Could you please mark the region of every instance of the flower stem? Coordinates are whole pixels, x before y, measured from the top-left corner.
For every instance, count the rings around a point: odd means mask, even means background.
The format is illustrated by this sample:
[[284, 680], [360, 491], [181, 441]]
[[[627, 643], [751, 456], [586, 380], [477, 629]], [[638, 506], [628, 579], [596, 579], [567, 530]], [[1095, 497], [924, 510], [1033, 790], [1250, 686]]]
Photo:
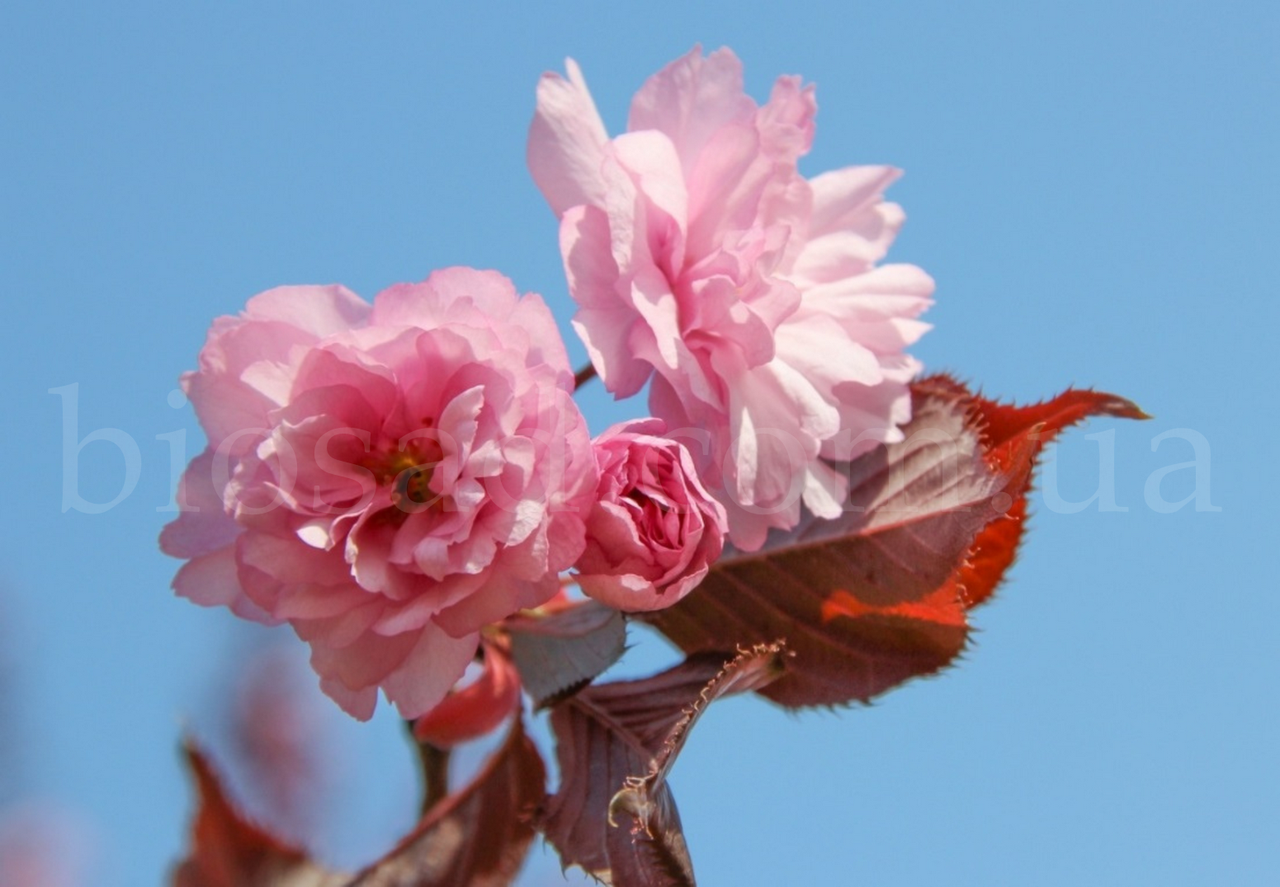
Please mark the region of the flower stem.
[[411, 732], [411, 738], [417, 750], [424, 787], [421, 815], [425, 815], [429, 811], [438, 803], [446, 798], [450, 792], [448, 776], [450, 756], [450, 751], [416, 739]]
[[575, 392], [579, 388], [586, 382], [593, 378], [597, 375], [596, 369], [593, 364], [590, 364], [578, 370], [575, 376]]

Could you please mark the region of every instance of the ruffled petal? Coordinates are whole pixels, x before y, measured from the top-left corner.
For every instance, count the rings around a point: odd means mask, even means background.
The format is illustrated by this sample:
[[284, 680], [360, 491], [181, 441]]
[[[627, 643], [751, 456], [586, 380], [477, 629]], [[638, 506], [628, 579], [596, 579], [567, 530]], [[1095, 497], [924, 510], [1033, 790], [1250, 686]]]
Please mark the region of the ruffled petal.
[[600, 172], [608, 139], [605, 129], [576, 62], [566, 59], [567, 79], [555, 73], [544, 73], [537, 90], [537, 109], [529, 131], [527, 147], [527, 162], [536, 184], [558, 217], [574, 206], [603, 204], [604, 192]]

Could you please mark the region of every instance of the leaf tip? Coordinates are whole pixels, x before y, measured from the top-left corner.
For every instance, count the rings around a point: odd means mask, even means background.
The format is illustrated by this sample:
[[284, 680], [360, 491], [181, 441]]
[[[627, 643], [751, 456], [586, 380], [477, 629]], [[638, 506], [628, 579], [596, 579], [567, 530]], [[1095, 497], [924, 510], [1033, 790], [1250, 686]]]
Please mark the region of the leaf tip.
[[1133, 401], [1117, 395], [1097, 393], [1104, 399], [1098, 403], [1097, 410], [1099, 414], [1144, 421], [1154, 419], [1152, 415], [1147, 413]]

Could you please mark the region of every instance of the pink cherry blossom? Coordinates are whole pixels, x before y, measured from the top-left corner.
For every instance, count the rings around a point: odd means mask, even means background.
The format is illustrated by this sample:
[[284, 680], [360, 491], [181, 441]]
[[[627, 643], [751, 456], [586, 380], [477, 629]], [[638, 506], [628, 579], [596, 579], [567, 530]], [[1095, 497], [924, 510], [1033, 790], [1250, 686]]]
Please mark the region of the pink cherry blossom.
[[830, 464], [902, 436], [898, 428], [910, 418], [908, 383], [921, 366], [903, 351], [928, 328], [915, 318], [930, 304], [933, 281], [914, 265], [879, 265], [904, 218], [901, 209], [881, 196], [899, 172], [887, 167], [849, 167], [806, 179], [797, 172], [797, 160], [808, 151], [814, 134], [815, 94], [795, 77], [779, 77], [768, 102], [760, 107], [743, 92], [741, 64], [727, 48], [705, 57], [696, 49], [653, 76], [633, 98], [627, 132], [610, 140], [576, 63], [567, 61], [568, 77], [543, 75], [527, 147], [533, 177], [561, 221], [560, 245], [571, 292], [580, 307], [574, 322], [605, 385], [618, 397], [633, 395], [651, 381], [650, 409], [677, 434], [692, 441], [702, 477], [727, 507], [734, 545], [758, 549], [770, 527], [789, 528], [799, 520], [801, 503], [820, 517], [834, 517], [843, 507], [848, 481]]
[[284, 287], [255, 296], [240, 316], [215, 320], [196, 369], [183, 379], [210, 445], [188, 468], [179, 491], [186, 510], [162, 532], [162, 549], [187, 561], [173, 582], [178, 593], [202, 605], [225, 605], [244, 617], [288, 624], [310, 645], [322, 688], [352, 715], [369, 718], [380, 688], [406, 719], [423, 715], [441, 700], [475, 657], [481, 627], [551, 598], [559, 588], [558, 573], [575, 563], [584, 546], [584, 519], [597, 479], [586, 423], [571, 399], [573, 376], [552, 316], [538, 295], [519, 297], [509, 281], [496, 273], [457, 268], [436, 272], [425, 283], [391, 286], [370, 305], [340, 286]]
[[587, 546], [577, 565], [579, 585], [586, 594], [614, 608], [626, 611], [646, 611], [669, 607], [694, 589], [722, 551], [727, 521], [724, 508], [708, 493], [700, 481], [690, 453], [682, 444], [662, 436], [664, 424], [655, 418], [618, 424], [600, 435], [594, 443], [600, 474], [597, 499], [587, 518]]

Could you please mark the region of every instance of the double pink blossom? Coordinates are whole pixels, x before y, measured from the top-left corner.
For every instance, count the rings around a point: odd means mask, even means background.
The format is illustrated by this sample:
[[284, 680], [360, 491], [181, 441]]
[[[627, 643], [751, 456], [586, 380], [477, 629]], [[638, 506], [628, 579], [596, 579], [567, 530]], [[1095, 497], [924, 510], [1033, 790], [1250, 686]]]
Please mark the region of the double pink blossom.
[[721, 553], [727, 524], [724, 508], [703, 488], [689, 452], [682, 444], [662, 436], [664, 428], [661, 420], [649, 419], [618, 424], [597, 437], [594, 443], [600, 474], [596, 500], [587, 518], [587, 547], [577, 564], [578, 582], [585, 594], [621, 611], [645, 611], [669, 607], [694, 589]]
[[933, 281], [914, 265], [879, 265], [904, 218], [900, 209], [881, 195], [899, 173], [888, 167], [848, 167], [805, 180], [796, 163], [811, 147], [816, 107], [813, 90], [795, 77], [780, 77], [767, 104], [759, 107], [743, 90], [741, 64], [727, 48], [705, 57], [696, 49], [653, 76], [632, 100], [627, 132], [610, 140], [577, 66], [570, 59], [567, 79], [552, 73], [542, 77], [527, 155], [534, 178], [560, 220], [560, 245], [571, 292], [580, 307], [574, 322], [604, 383], [618, 398], [635, 394], [650, 381], [650, 410], [693, 447], [701, 476], [726, 505], [733, 542], [746, 549], [759, 548], [769, 527], [790, 528], [799, 518], [801, 503], [822, 518], [840, 514], [848, 483], [829, 462], [847, 460], [880, 442], [897, 440], [910, 412], [908, 384], [920, 365], [903, 351], [928, 328], [915, 318], [929, 305]]
[[424, 284], [392, 286], [368, 304], [342, 287], [283, 287], [255, 296], [240, 316], [215, 320], [196, 370], [183, 378], [210, 445], [183, 477], [180, 494], [187, 510], [161, 534], [164, 551], [188, 560], [174, 581], [177, 592], [203, 605], [227, 605], [242, 616], [289, 624], [309, 644], [323, 690], [357, 718], [372, 715], [379, 687], [407, 719], [424, 714], [444, 697], [476, 655], [481, 627], [554, 596], [561, 572], [575, 563], [584, 548], [584, 519], [596, 486], [596, 466], [586, 425], [571, 398], [573, 377], [553, 318], [539, 296], [519, 297], [506, 277], [457, 267], [435, 273]]

